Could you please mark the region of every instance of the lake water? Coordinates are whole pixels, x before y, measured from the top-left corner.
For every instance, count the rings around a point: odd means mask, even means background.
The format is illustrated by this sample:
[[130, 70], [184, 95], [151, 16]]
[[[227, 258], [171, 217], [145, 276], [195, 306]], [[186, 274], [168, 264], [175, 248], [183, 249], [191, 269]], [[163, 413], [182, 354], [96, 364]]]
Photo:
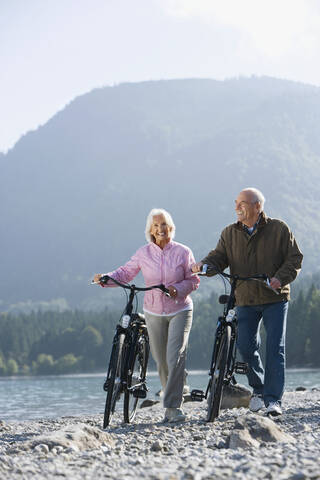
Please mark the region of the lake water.
[[[78, 416], [84, 414], [99, 414], [104, 411], [105, 393], [102, 388], [105, 374], [79, 374], [77, 375], [69, 375], [38, 377], [20, 377], [0, 378], [0, 420], [6, 421], [39, 419], [44, 418], [54, 418], [64, 416]], [[315, 387], [320, 388], [320, 369], [289, 369], [287, 373], [286, 390], [294, 390], [300, 386], [311, 388]], [[189, 371], [188, 382], [191, 388], [205, 389], [208, 381], [208, 371]], [[148, 372], [148, 398], [154, 398], [156, 393], [161, 388], [156, 372]], [[238, 382], [247, 385], [246, 376], [237, 376]]]

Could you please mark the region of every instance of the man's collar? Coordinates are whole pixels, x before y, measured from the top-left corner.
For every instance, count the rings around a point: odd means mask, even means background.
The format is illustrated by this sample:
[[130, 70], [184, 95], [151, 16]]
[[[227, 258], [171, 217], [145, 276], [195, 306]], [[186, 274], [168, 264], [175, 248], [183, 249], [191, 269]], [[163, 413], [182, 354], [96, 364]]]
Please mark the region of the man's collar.
[[241, 222], [239, 220], [236, 224], [238, 227], [245, 231], [250, 235], [258, 228], [266, 224], [267, 222], [267, 218], [268, 218], [264, 211], [262, 211], [259, 215], [258, 219], [251, 229]]

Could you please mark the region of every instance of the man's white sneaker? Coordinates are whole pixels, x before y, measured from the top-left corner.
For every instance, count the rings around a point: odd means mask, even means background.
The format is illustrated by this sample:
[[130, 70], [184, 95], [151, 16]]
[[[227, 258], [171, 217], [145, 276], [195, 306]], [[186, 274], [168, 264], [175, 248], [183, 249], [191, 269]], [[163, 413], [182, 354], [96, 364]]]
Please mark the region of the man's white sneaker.
[[165, 413], [164, 422], [174, 423], [175, 422], [184, 422], [186, 418], [186, 417], [183, 412], [180, 408], [166, 408]]
[[278, 416], [282, 414], [282, 409], [280, 403], [276, 401], [277, 402], [270, 402], [268, 406], [266, 411], [267, 415], [274, 416]]
[[257, 394], [253, 394], [250, 401], [249, 405], [249, 409], [254, 412], [256, 412], [260, 410], [264, 407], [264, 403], [263, 400], [262, 395]]

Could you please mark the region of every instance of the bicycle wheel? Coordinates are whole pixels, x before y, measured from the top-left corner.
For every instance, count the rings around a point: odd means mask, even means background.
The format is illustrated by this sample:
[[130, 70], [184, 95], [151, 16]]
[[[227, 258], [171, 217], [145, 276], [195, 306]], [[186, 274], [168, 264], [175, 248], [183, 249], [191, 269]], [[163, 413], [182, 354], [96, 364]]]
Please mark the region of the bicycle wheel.
[[132, 422], [135, 417], [139, 398], [144, 398], [146, 390], [145, 387], [145, 383], [147, 368], [149, 353], [149, 344], [145, 335], [139, 335], [136, 342], [132, 346], [134, 349], [130, 370], [128, 371], [127, 382], [127, 387], [124, 394], [124, 421], [128, 423]]
[[227, 369], [227, 365], [229, 354], [231, 334], [231, 326], [227, 324], [222, 335], [218, 351], [216, 357], [215, 367], [212, 375], [210, 388], [209, 391], [208, 403], [207, 422], [213, 422], [215, 418], [219, 417], [220, 410], [223, 391], [224, 382]]
[[121, 384], [121, 369], [123, 346], [124, 338], [124, 334], [120, 334], [118, 339], [113, 345], [111, 354], [106, 382], [105, 383], [107, 387], [107, 394], [104, 413], [103, 428], [105, 428], [109, 425], [111, 417], [114, 412], [116, 403], [120, 399], [122, 385]]

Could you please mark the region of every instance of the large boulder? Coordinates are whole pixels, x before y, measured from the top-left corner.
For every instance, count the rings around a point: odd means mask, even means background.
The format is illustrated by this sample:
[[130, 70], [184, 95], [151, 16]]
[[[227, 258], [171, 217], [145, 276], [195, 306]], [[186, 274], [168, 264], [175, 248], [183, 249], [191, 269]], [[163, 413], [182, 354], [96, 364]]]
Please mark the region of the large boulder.
[[74, 451], [80, 451], [98, 448], [102, 445], [108, 446], [111, 450], [114, 446], [114, 441], [111, 435], [97, 427], [95, 427], [85, 424], [80, 423], [75, 425], [65, 426], [63, 428], [40, 435], [35, 438], [24, 443], [20, 448], [24, 450], [33, 450], [45, 453], [57, 448], [68, 449]]
[[238, 408], [243, 407], [248, 408], [251, 396], [251, 391], [243, 385], [239, 384], [229, 384], [224, 387], [222, 400], [221, 407], [223, 409]]
[[282, 431], [276, 423], [268, 417], [264, 417], [259, 415], [249, 414], [249, 415], [238, 418], [235, 423], [234, 429], [230, 435], [229, 440], [229, 448], [241, 448], [258, 447], [260, 443], [277, 442], [290, 443], [294, 442], [294, 438], [290, 435]]

